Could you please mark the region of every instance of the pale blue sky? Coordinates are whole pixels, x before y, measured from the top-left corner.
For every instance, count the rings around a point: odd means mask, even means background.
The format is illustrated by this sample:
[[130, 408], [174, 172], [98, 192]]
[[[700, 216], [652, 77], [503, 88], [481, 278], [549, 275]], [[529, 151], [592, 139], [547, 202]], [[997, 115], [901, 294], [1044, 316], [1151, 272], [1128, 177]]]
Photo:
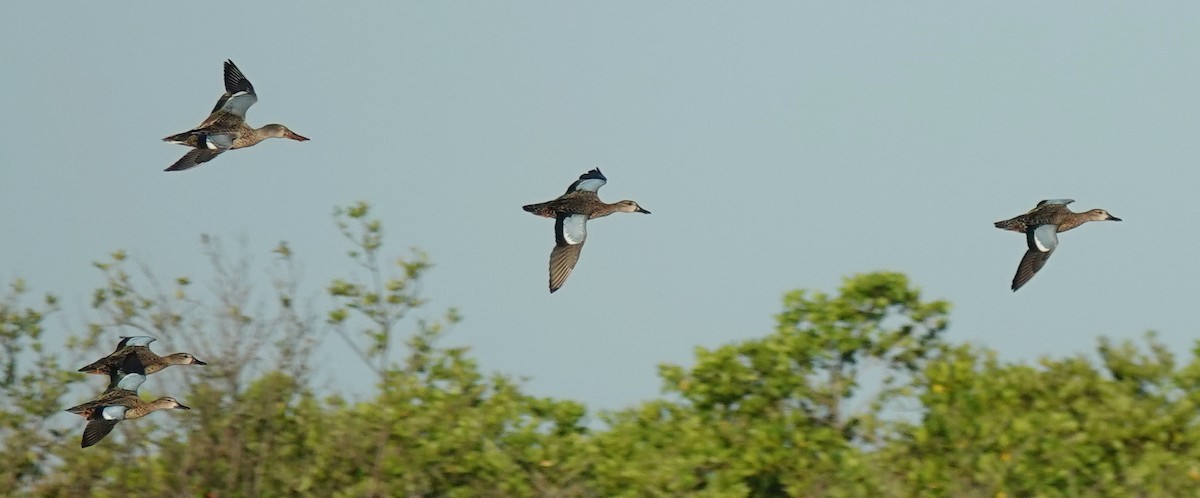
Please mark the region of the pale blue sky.
[[[206, 277], [199, 234], [246, 240], [264, 267], [278, 241], [287, 239], [304, 264], [308, 292], [317, 296], [328, 279], [350, 269], [329, 215], [334, 206], [367, 199], [388, 228], [387, 244], [395, 255], [420, 246], [437, 265], [424, 281], [430, 312], [456, 305], [465, 317], [448, 342], [469, 345], [486, 370], [530, 377], [528, 390], [616, 409], [658, 393], [657, 363], [690, 361], [695, 345], [713, 346], [770, 333], [782, 293], [796, 287], [834, 292], [845, 274], [884, 269], [906, 272], [929, 299], [946, 298], [955, 304], [948, 339], [986, 344], [1011, 360], [1090, 351], [1097, 336], [1136, 337], [1153, 328], [1182, 353], [1192, 344], [1200, 280], [1195, 229], [1200, 213], [1193, 191], [1200, 182], [1200, 4], [1063, 2], [743, 3], [651, 2], [387, 2], [364, 3], [216, 2], [187, 6], [150, 2], [9, 5], [0, 39], [0, 213], [0, 278], [24, 277], [39, 290], [58, 293], [75, 323], [101, 280], [89, 262], [122, 247], [164, 276]], [[284, 123], [312, 141], [274, 140], [181, 173], [161, 172], [187, 150], [159, 139], [198, 124], [222, 90], [221, 62], [231, 57], [253, 83], [261, 100], [247, 114], [251, 124]], [[522, 204], [548, 200], [593, 166], [610, 178], [599, 194], [605, 200], [635, 199], [654, 215], [614, 215], [589, 224], [589, 243], [565, 288], [552, 296], [545, 289], [553, 222], [521, 211]], [[1046, 268], [1017, 294], [1008, 286], [1025, 246], [1021, 236], [992, 228], [992, 222], [1024, 212], [1042, 198], [1076, 198], [1075, 210], [1103, 207], [1126, 222], [1092, 224], [1066, 234]], [[322, 357], [348, 376], [356, 360], [332, 339]]]

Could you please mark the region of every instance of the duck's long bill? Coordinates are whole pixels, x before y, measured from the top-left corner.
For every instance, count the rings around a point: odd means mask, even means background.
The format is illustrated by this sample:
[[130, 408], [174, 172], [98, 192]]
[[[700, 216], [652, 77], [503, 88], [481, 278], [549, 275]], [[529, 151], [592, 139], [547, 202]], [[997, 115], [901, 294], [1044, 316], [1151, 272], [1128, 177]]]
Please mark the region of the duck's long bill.
[[1123, 220], [1119, 218], [1111, 215], [1110, 213], [1108, 219], [1108, 220], [1113, 221], [1121, 221]]
[[646, 214], [651, 214], [651, 212], [640, 207], [640, 206], [637, 208], [637, 212], [643, 213]]
[[285, 136], [288, 138], [299, 141], [308, 141], [309, 139], [293, 132], [289, 130], [285, 132]]

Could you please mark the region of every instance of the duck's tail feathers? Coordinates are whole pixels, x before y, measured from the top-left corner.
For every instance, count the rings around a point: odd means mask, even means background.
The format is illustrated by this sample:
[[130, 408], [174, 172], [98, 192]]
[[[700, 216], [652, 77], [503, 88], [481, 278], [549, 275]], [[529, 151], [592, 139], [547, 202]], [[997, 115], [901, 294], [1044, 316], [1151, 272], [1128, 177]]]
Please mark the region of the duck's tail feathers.
[[192, 134], [191, 132], [185, 132], [165, 137], [163, 140], [167, 142], [185, 144], [187, 143], [189, 138]]

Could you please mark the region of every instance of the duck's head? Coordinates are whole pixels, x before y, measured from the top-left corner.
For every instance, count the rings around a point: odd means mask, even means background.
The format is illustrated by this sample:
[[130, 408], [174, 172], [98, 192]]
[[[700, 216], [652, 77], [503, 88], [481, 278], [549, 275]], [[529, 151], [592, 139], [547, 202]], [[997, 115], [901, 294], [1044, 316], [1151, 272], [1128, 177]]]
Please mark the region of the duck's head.
[[629, 200], [623, 200], [617, 203], [618, 211], [625, 212], [637, 212], [647, 214], [651, 214], [649, 211], [644, 209], [638, 205], [635, 201]]
[[1114, 216], [1102, 209], [1093, 209], [1086, 212], [1088, 221], [1122, 221], [1121, 219]]
[[268, 136], [278, 138], [287, 138], [299, 141], [308, 141], [309, 139], [293, 132], [285, 126], [280, 124], [267, 124], [262, 129], [263, 133]]
[[167, 363], [179, 365], [186, 365], [190, 364], [201, 365], [206, 365], [207, 363], [200, 360], [188, 353], [174, 353], [166, 357]]
[[191, 408], [180, 403], [174, 397], [161, 397], [154, 401], [154, 404], [160, 409], [178, 409], [189, 410]]

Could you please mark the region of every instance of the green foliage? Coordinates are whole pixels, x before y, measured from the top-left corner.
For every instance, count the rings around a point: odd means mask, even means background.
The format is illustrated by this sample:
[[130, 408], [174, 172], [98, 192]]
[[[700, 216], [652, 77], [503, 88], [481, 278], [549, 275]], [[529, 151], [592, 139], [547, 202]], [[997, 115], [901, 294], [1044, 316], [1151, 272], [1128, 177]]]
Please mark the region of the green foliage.
[[43, 322], [47, 316], [58, 310], [57, 298], [48, 294], [39, 305], [27, 304], [29, 290], [22, 280], [16, 279], [0, 299], [0, 444], [0, 489], [18, 489], [45, 476], [49, 472], [50, 450], [58, 438], [58, 434], [44, 429], [44, 420], [59, 411], [62, 400], [71, 381], [82, 375], [58, 370], [59, 355], [48, 351], [43, 340]]
[[[336, 223], [343, 237], [353, 245], [347, 255], [369, 275], [364, 279], [335, 279], [328, 288], [328, 293], [339, 303], [328, 315], [328, 322], [363, 361], [382, 377], [390, 367], [390, 353], [393, 347], [394, 329], [410, 311], [424, 305], [425, 301], [419, 297], [419, 279], [431, 266], [426, 254], [414, 249], [413, 259], [396, 258], [392, 272], [380, 265], [383, 234], [382, 221], [368, 217], [371, 208], [363, 201], [352, 206], [335, 210]], [[358, 339], [347, 329], [353, 326], [347, 322], [356, 316], [365, 324], [359, 333], [365, 340]], [[451, 325], [459, 320], [457, 312], [451, 308], [443, 318]], [[420, 329], [438, 329], [443, 325], [418, 323]]]
[[[510, 376], [483, 373], [466, 348], [439, 345], [460, 316], [453, 308], [430, 318], [419, 286], [432, 264], [419, 250], [402, 259], [385, 255], [383, 224], [363, 202], [334, 211], [353, 269], [324, 285], [328, 308], [303, 298], [293, 249], [283, 242], [271, 250], [270, 289], [259, 289], [250, 256], [232, 257], [217, 238], [201, 238], [214, 277], [200, 285], [185, 275], [162, 280], [122, 250], [95, 264], [106, 282], [93, 293], [94, 317], [60, 349], [44, 342], [45, 319], [59, 309], [52, 295], [37, 303], [19, 279], [0, 298], [0, 483], [9, 496], [502, 496], [607, 497], [928, 496], [1004, 498], [1022, 496], [1191, 496], [1200, 482], [1200, 344], [1183, 360], [1149, 334], [1141, 345], [1100, 339], [1094, 357], [1044, 358], [1034, 364], [1002, 361], [989, 349], [946, 342], [949, 304], [924, 300], [903, 274], [880, 272], [849, 277], [836, 294], [798, 290], [786, 294], [773, 331], [762, 337], [697, 351], [693, 365], [661, 365], [664, 396], [602, 416], [603, 427], [592, 425], [582, 403], [531, 396]], [[142, 388], [144, 396], [175, 395], [194, 409], [123, 422], [102, 444], [80, 450], [81, 419], [60, 410], [97, 394], [104, 382], [75, 372], [78, 365], [110, 352], [115, 336], [148, 334], [210, 362], [206, 367], [180, 367], [152, 376]], [[312, 352], [327, 341], [344, 342], [375, 375], [375, 390], [360, 397], [330, 389]]]
[[694, 367], [663, 365], [664, 390], [682, 399], [675, 404], [659, 400], [612, 417], [613, 430], [598, 437], [606, 453], [618, 452], [622, 457], [603, 464], [606, 477], [619, 484], [604, 493], [636, 496], [651, 489], [662, 496], [693, 492], [706, 496], [768, 496], [791, 495], [862, 496], [881, 492], [880, 483], [869, 467], [862, 443], [876, 439], [868, 430], [877, 426], [878, 401], [867, 411], [855, 412], [846, 409], [860, 385], [861, 364], [874, 361], [888, 373], [883, 386], [890, 386], [898, 374], [910, 374], [934, 352], [946, 323], [947, 302], [924, 302], [902, 274], [876, 272], [847, 279], [838, 296], [798, 291], [787, 294], [773, 335], [712, 349], [698, 348]]
[[886, 451], [905, 479], [924, 494], [947, 496], [1191, 496], [1200, 481], [1200, 429], [1197, 425], [1197, 403], [1200, 399], [1200, 363], [1195, 356], [1184, 369], [1174, 369], [1175, 357], [1149, 334], [1146, 354], [1128, 342], [1116, 346], [1104, 339], [1099, 346], [1100, 366], [1082, 357], [1041, 360], [1037, 366], [999, 362], [992, 353], [967, 346], [956, 347], [929, 365], [916, 381], [926, 413], [921, 423], [901, 430]]
[[[416, 250], [413, 260], [397, 259], [390, 271], [381, 266], [382, 222], [369, 218], [369, 205], [362, 203], [335, 211], [339, 229], [354, 248], [348, 254], [367, 274], [366, 279], [336, 279], [327, 290], [338, 304], [327, 320], [344, 340], [379, 376], [379, 396], [373, 402], [349, 404], [336, 397], [331, 403], [339, 408], [325, 414], [323, 422], [341, 429], [311, 432], [308, 439], [317, 447], [334, 449], [302, 479], [305, 493], [333, 496], [484, 496], [488, 495], [527, 496], [535, 492], [560, 492], [573, 486], [572, 477], [580, 471], [573, 455], [583, 442], [583, 407], [573, 402], [532, 398], [519, 392], [517, 385], [503, 375], [485, 378], [463, 348], [437, 348], [436, 343], [460, 317], [453, 308], [443, 315], [442, 321], [417, 320], [416, 329], [405, 342], [407, 354], [401, 364], [390, 361], [396, 326], [413, 310], [426, 304], [419, 296], [419, 279], [431, 266], [426, 256]], [[356, 322], [361, 341], [350, 330]]]
[[[174, 367], [169, 373], [153, 375], [141, 390], [173, 394], [193, 408], [187, 412], [156, 414], [120, 425], [100, 446], [78, 449], [78, 418], [67, 433], [43, 431], [29, 415], [59, 412], [64, 402], [50, 398], [39, 411], [21, 403], [12, 414], [60, 464], [43, 457], [27, 465], [39, 475], [10, 477], [27, 484], [13, 488], [36, 495], [105, 496], [202, 494], [224, 496], [508, 496], [581, 494], [588, 456], [584, 408], [579, 403], [532, 397], [521, 392], [518, 383], [502, 375], [484, 376], [465, 348], [446, 348], [436, 345], [460, 315], [451, 309], [439, 320], [413, 319], [414, 331], [400, 336], [396, 329], [425, 303], [419, 296], [419, 281], [430, 265], [423, 253], [390, 267], [381, 265], [382, 222], [366, 218], [370, 207], [362, 203], [337, 212], [339, 228], [354, 247], [349, 255], [364, 275], [336, 278], [328, 288], [338, 320], [314, 319], [323, 314], [301, 308], [295, 298], [298, 288], [292, 250], [284, 242], [274, 248], [273, 294], [264, 298], [252, 288], [249, 258], [228, 258], [219, 240], [203, 236], [202, 243], [216, 276], [208, 286], [211, 296], [194, 293], [190, 277], [177, 277], [164, 284], [122, 251], [97, 264], [107, 283], [93, 294], [98, 317], [77, 344], [98, 356], [108, 352], [115, 335], [148, 334], [186, 345], [210, 363], [204, 367]], [[330, 333], [343, 338], [379, 376], [376, 396], [353, 402], [340, 394], [318, 398], [309, 379], [312, 347]], [[16, 359], [25, 337], [37, 338], [41, 315], [7, 314], [1, 317], [16, 327], [2, 342]], [[24, 402], [39, 399], [36, 391], [62, 393], [67, 385], [42, 381], [11, 397]], [[44, 379], [67, 375], [57, 361], [52, 359], [37, 365]], [[392, 358], [402, 339], [405, 356]], [[20, 447], [5, 444], [4, 450], [20, 451]]]

